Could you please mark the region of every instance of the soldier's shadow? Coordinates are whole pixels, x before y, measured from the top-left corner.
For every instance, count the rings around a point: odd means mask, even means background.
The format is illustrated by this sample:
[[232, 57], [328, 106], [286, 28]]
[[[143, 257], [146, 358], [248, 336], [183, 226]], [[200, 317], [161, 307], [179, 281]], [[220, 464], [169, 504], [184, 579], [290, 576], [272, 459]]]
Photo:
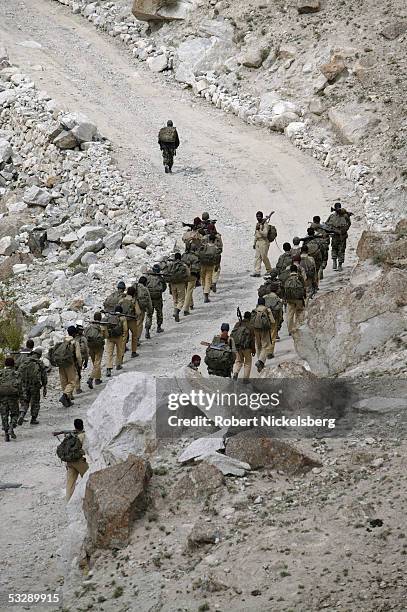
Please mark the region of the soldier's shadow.
[[203, 169], [201, 167], [197, 167], [186, 166], [177, 169], [173, 169], [173, 174], [178, 174], [187, 175], [189, 176], [198, 175], [203, 173]]

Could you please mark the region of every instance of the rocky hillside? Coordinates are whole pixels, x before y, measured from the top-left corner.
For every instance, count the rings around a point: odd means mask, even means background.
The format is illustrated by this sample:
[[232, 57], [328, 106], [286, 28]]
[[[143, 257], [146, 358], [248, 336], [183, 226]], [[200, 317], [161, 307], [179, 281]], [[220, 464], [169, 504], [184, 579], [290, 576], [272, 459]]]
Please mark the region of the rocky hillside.
[[[349, 0], [338, 3], [321, 0], [284, 2], [279, 0], [245, 1], [207, 1], [175, 3], [135, 2], [148, 14], [161, 18], [150, 21], [138, 21], [131, 14], [131, 0], [112, 2], [90, 2], [86, 0], [58, 0], [123, 42], [139, 60], [147, 62], [153, 72], [165, 72], [166, 76], [192, 88], [194, 93], [227, 112], [237, 114], [246, 122], [283, 132], [301, 148], [308, 150], [326, 166], [339, 171], [354, 181], [365, 206], [368, 221], [378, 227], [392, 228], [401, 218], [406, 202], [406, 107], [403, 75], [406, 71], [407, 14], [404, 1], [394, 0], [381, 4], [367, 0], [360, 6]], [[179, 7], [179, 19], [168, 21], [162, 7], [167, 4]]]

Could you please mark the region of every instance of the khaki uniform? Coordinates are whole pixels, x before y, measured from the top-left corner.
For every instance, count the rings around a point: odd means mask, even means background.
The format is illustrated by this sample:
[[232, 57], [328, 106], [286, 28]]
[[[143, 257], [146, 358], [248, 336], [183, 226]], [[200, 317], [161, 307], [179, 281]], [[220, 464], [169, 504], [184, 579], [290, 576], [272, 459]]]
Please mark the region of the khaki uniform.
[[270, 247], [270, 243], [268, 239], [269, 224], [266, 222], [262, 224], [257, 224], [255, 232], [254, 246], [255, 250], [255, 266], [254, 270], [256, 274], [260, 274], [261, 270], [261, 266], [262, 262], [265, 265], [267, 272], [270, 272], [272, 268], [268, 256], [269, 249]]
[[[80, 354], [81, 354], [81, 359], [79, 363], [80, 365], [80, 370], [82, 371], [84, 365], [87, 364], [89, 357], [89, 349], [86, 337], [82, 335], [78, 335], [74, 340], [77, 345], [78, 345]], [[79, 391], [81, 388], [81, 377], [79, 373], [78, 374], [76, 384], [76, 391]]]
[[[219, 280], [221, 271], [221, 255], [223, 251], [223, 243], [222, 238], [220, 233], [216, 233], [215, 240], [214, 244], [218, 247], [219, 253], [219, 258], [218, 262], [214, 265], [214, 268], [212, 278], [212, 285], [216, 285]], [[208, 241], [208, 236], [207, 236], [203, 238], [205, 239], [204, 240]]]
[[79, 344], [75, 339], [70, 336], [66, 336], [65, 341], [70, 343], [74, 348], [75, 363], [65, 367], [59, 367], [59, 374], [62, 392], [72, 400], [74, 390], [78, 388], [79, 375], [78, 374], [78, 368], [82, 361], [82, 357]]
[[274, 354], [274, 351], [277, 333], [277, 326], [272, 313], [270, 309], [262, 305], [258, 305], [255, 310], [259, 312], [266, 311], [271, 324], [271, 330], [254, 330], [257, 356], [258, 360], [265, 364], [268, 356]]
[[[92, 362], [93, 368], [89, 378], [101, 381], [102, 375], [101, 368], [104, 351], [104, 346], [100, 347], [93, 348], [89, 346], [89, 355]], [[105, 339], [107, 336], [107, 331], [105, 326], [99, 326], [101, 334]]]
[[203, 294], [209, 294], [213, 283], [213, 278], [215, 265], [201, 265], [200, 281], [203, 289]]
[[240, 321], [236, 324], [234, 329], [244, 326], [250, 330], [251, 334], [251, 347], [244, 349], [238, 349], [237, 351], [236, 358], [233, 369], [233, 375], [238, 375], [243, 367], [243, 379], [246, 380], [250, 378], [250, 376], [252, 365], [252, 354], [255, 354], [256, 351], [255, 336], [254, 332], [249, 323], [246, 323], [245, 320]]
[[153, 311], [153, 306], [152, 301], [149, 290], [142, 283], [136, 283], [133, 285], [136, 289], [136, 299], [138, 303], [140, 310], [139, 318], [137, 322], [137, 342], [138, 342], [142, 334], [144, 322], [147, 313], [147, 317], [152, 317]]
[[[82, 457], [79, 461], [66, 463], [67, 474], [66, 485], [66, 500], [69, 501], [74, 491], [77, 479], [80, 474], [81, 478], [86, 472], [89, 468], [88, 464], [85, 457]], [[83, 445], [85, 437], [85, 433], [79, 433], [78, 437], [82, 445]]]
[[300, 319], [305, 307], [303, 300], [294, 300], [287, 303], [287, 326], [289, 334], [292, 334], [293, 332], [300, 323]]
[[192, 306], [193, 308], [194, 305], [193, 298], [193, 294], [195, 287], [196, 289], [197, 278], [192, 276], [191, 275], [190, 279], [187, 284], [186, 289], [185, 299], [184, 306], [184, 311], [189, 312]]
[[125, 349], [127, 339], [128, 329], [127, 321], [124, 315], [119, 318], [122, 322], [123, 328], [123, 332], [122, 336], [116, 337], [108, 337], [106, 341], [106, 365], [107, 369], [113, 369], [113, 357], [116, 348], [115, 364], [117, 368], [118, 365], [122, 365]]
[[186, 286], [184, 281], [179, 283], [170, 283], [170, 291], [173, 299], [174, 309], [177, 309], [181, 311], [184, 307], [186, 292]]
[[141, 307], [136, 299], [129, 295], [123, 298], [120, 303], [123, 308], [123, 312], [136, 317], [138, 319], [128, 318], [126, 319], [127, 323], [127, 329], [126, 344], [127, 344], [131, 331], [131, 352], [136, 353], [137, 351], [138, 341], [142, 331], [144, 318]]

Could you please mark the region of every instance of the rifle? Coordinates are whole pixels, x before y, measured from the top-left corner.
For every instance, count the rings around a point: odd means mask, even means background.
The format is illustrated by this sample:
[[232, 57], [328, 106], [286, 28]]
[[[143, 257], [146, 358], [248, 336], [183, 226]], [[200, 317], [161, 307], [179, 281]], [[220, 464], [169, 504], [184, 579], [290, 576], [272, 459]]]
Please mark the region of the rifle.
[[243, 320], [243, 319], [240, 307], [237, 307], [237, 316], [240, 322], [244, 321]]
[[349, 216], [349, 217], [354, 215], [354, 213], [346, 210], [347, 209], [342, 209], [342, 208], [338, 210], [336, 208], [332, 207], [331, 208], [331, 212], [339, 212], [339, 214], [345, 214]]
[[275, 211], [272, 211], [267, 217], [263, 218], [264, 223], [265, 222], [268, 222], [273, 214], [275, 214]]
[[182, 226], [184, 227], [188, 227], [192, 230], [196, 228], [197, 226], [193, 225], [195, 224], [191, 224], [183, 222], [182, 221]]
[[229, 344], [215, 345], [215, 344], [204, 341], [201, 341], [200, 343], [201, 345], [213, 348], [213, 349], [221, 351], [221, 350], [225, 350], [225, 348], [231, 348]]
[[75, 434], [80, 433], [75, 430], [63, 430], [61, 431], [56, 431], [52, 432], [52, 434], [55, 438], [56, 437], [60, 435], [64, 435]]
[[[120, 313], [114, 312], [115, 313], [104, 311], [106, 310], [102, 310], [101, 312], [108, 315], [115, 316], [122, 316], [128, 319], [139, 320], [139, 317], [130, 315], [124, 313]], [[108, 325], [112, 325], [112, 323], [108, 322], [103, 322], [102, 324]]]

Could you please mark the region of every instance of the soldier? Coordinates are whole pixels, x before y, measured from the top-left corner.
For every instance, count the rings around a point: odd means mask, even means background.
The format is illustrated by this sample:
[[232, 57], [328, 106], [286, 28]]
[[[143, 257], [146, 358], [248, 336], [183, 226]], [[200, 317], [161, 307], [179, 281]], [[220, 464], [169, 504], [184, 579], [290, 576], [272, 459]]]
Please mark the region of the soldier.
[[291, 244], [287, 242], [283, 243], [283, 253], [279, 258], [276, 265], [276, 269], [278, 273], [280, 273], [292, 264], [292, 257]]
[[208, 212], [203, 212], [202, 214], [202, 218], [200, 226], [200, 228], [203, 232], [205, 234], [209, 232], [209, 226], [211, 225], [215, 226], [216, 224], [216, 220], [211, 220]]
[[106, 353], [106, 376], [111, 378], [113, 366], [113, 357], [116, 348], [116, 357], [115, 361], [116, 365], [116, 370], [121, 370], [123, 366], [122, 366], [128, 330], [126, 317], [123, 314], [123, 309], [121, 305], [117, 305], [114, 310], [114, 314], [109, 314], [107, 318], [107, 330]]
[[219, 259], [219, 248], [216, 244], [216, 237], [213, 233], [208, 236], [208, 240], [204, 242], [198, 253], [201, 266], [201, 275], [200, 280], [203, 290], [205, 304], [210, 302], [209, 296], [213, 282], [214, 271], [216, 263]]
[[14, 359], [15, 361], [15, 368], [16, 366], [17, 370], [27, 357], [30, 357], [34, 348], [34, 340], [32, 339], [28, 339], [24, 348], [21, 349], [16, 355]]
[[127, 294], [121, 299], [120, 304], [123, 310], [123, 314], [126, 315], [128, 334], [126, 342], [127, 343], [131, 331], [131, 358], [135, 358], [139, 356], [137, 352], [138, 339], [141, 334], [140, 329], [140, 321], [142, 317], [142, 311], [137, 299], [136, 298], [136, 288], [132, 286], [127, 289]]
[[293, 247], [291, 250], [291, 254], [293, 258], [298, 255], [299, 257], [301, 253], [301, 239], [297, 236], [295, 236], [292, 241], [293, 245]]
[[315, 230], [310, 227], [307, 230], [307, 236], [303, 240], [303, 245], [308, 247], [308, 255], [313, 258], [315, 263], [316, 269], [316, 276], [315, 289], [318, 290], [319, 286], [320, 273], [322, 268], [322, 250], [323, 248], [318, 239], [315, 235]]
[[235, 343], [237, 351], [237, 354], [233, 369], [233, 379], [237, 380], [242, 367], [243, 369], [243, 382], [249, 381], [252, 365], [252, 357], [256, 355], [255, 336], [253, 328], [251, 326], [251, 312], [245, 312], [243, 318], [236, 323], [231, 335]]
[[179, 314], [184, 307], [185, 301], [186, 287], [190, 277], [190, 270], [187, 264], [183, 262], [181, 253], [176, 252], [171, 260], [167, 262], [166, 272], [169, 282], [170, 292], [172, 296], [174, 308], [174, 313], [173, 315], [176, 322], [180, 322]]
[[261, 372], [265, 366], [267, 358], [274, 358], [274, 349], [277, 332], [276, 324], [272, 313], [270, 309], [266, 307], [264, 298], [258, 298], [258, 302], [256, 307], [251, 314], [251, 325], [254, 330], [257, 353], [258, 360], [255, 365], [258, 371]]
[[207, 366], [209, 375], [219, 376], [223, 377], [230, 378], [232, 373], [233, 367], [236, 357], [236, 346], [233, 338], [229, 337], [229, 331], [230, 327], [228, 323], [223, 323], [221, 326], [221, 333], [213, 338], [206, 351], [205, 362]]
[[327, 228], [321, 224], [321, 220], [319, 216], [314, 216], [310, 228], [315, 231], [315, 235], [318, 240], [320, 247], [322, 259], [322, 263], [320, 273], [320, 280], [324, 279], [323, 278], [323, 272], [327, 265], [329, 251], [330, 241], [330, 233]]
[[303, 269], [306, 275], [305, 287], [306, 291], [306, 295], [307, 299], [312, 298], [315, 293], [317, 289], [317, 268], [315, 262], [313, 258], [309, 256], [308, 251], [308, 246], [304, 245], [301, 249], [301, 258], [300, 265]]
[[305, 296], [306, 298], [305, 284], [303, 278], [299, 273], [296, 265], [293, 264], [290, 269], [290, 274], [284, 285], [284, 292], [287, 305], [287, 326], [290, 337], [299, 323], [301, 315], [305, 307]]
[[149, 292], [152, 305], [152, 309], [150, 313], [147, 313], [145, 329], [145, 336], [147, 340], [151, 338], [150, 332], [154, 311], [156, 312], [157, 328], [157, 333], [161, 333], [164, 331], [162, 327], [163, 321], [163, 294], [166, 290], [167, 286], [161, 275], [161, 269], [159, 264], [154, 264], [151, 272], [146, 273], [145, 277], [146, 279], [146, 286]]
[[220, 277], [221, 267], [221, 258], [223, 250], [223, 243], [221, 235], [216, 229], [215, 225], [213, 223], [209, 223], [206, 228], [207, 236], [203, 239], [208, 242], [211, 235], [215, 236], [214, 244], [218, 247], [218, 256], [216, 259], [212, 278], [211, 291], [216, 294], [217, 288], [217, 283]]
[[189, 229], [183, 234], [182, 239], [185, 245], [185, 248], [190, 250], [195, 251], [199, 250], [202, 242], [203, 236], [200, 230], [202, 223], [201, 219], [198, 217], [194, 219], [192, 228]]
[[141, 313], [138, 321], [137, 322], [137, 339], [139, 345], [140, 343], [140, 338], [142, 334], [144, 322], [146, 316], [152, 316], [153, 310], [152, 300], [149, 291], [147, 287], [147, 279], [144, 275], [139, 278], [139, 282], [132, 285], [135, 287], [136, 292], [134, 296], [138, 303]]
[[347, 242], [348, 232], [351, 224], [350, 215], [352, 214], [345, 210], [342, 210], [340, 203], [335, 203], [334, 210], [325, 223], [335, 232], [332, 236], [331, 245], [331, 253], [333, 264], [333, 270], [342, 271], [345, 258], [346, 242]]
[[[84, 454], [81, 458], [74, 461], [67, 461], [66, 464], [67, 475], [66, 486], [66, 500], [69, 501], [74, 491], [77, 479], [80, 474], [82, 478], [89, 468], [85, 455]], [[78, 418], [74, 420], [74, 431], [80, 443], [80, 447], [83, 448], [85, 440], [85, 436], [83, 420]]]
[[256, 277], [260, 277], [261, 265], [263, 262], [268, 273], [271, 271], [271, 265], [268, 257], [268, 253], [271, 242], [275, 240], [277, 233], [275, 227], [269, 224], [263, 216], [263, 212], [259, 211], [256, 214], [257, 223], [255, 231], [255, 235], [253, 248], [256, 252], [255, 261], [255, 268], [254, 272], [251, 276]]
[[38, 417], [40, 409], [40, 390], [43, 389], [43, 397], [45, 398], [47, 394], [47, 380], [48, 382], [47, 370], [41, 359], [42, 353], [42, 347], [37, 347], [24, 361], [18, 369], [22, 387], [22, 395], [20, 403], [20, 413], [18, 421], [18, 425], [22, 425], [29, 408], [31, 407], [31, 419], [30, 424], [35, 425], [39, 424]]
[[94, 314], [94, 321], [85, 329], [85, 336], [87, 340], [89, 349], [89, 353], [93, 366], [92, 371], [87, 381], [87, 384], [90, 389], [93, 389], [94, 383], [98, 385], [102, 384], [102, 378], [101, 367], [104, 350], [105, 342], [107, 335], [107, 331], [106, 327], [100, 324], [102, 320], [102, 315], [99, 311]]
[[189, 368], [195, 372], [199, 372], [199, 368], [201, 363], [201, 357], [198, 355], [193, 355], [190, 362], [187, 367]]
[[169, 120], [166, 127], [160, 129], [158, 139], [158, 143], [162, 152], [164, 168], [165, 168], [165, 173], [172, 173], [172, 169], [175, 155], [180, 143], [177, 129], [173, 126], [173, 122]]
[[273, 315], [275, 322], [272, 331], [272, 337], [271, 339], [273, 347], [274, 348], [276, 340], [280, 340], [279, 333], [282, 326], [283, 321], [284, 305], [283, 300], [279, 297], [278, 292], [282, 290], [277, 283], [270, 283], [268, 286], [268, 292], [262, 295], [265, 301], [265, 306], [270, 309]]
[[78, 344], [81, 357], [80, 363], [79, 364], [77, 381], [76, 392], [77, 394], [81, 394], [83, 391], [81, 388], [81, 374], [82, 370], [86, 370], [88, 365], [89, 355], [89, 351], [87, 339], [84, 335], [84, 328], [82, 319], [75, 322], [77, 334], [74, 341]]
[[80, 371], [80, 365], [82, 360], [79, 345], [75, 340], [77, 334], [77, 330], [75, 326], [69, 326], [67, 329], [67, 335], [64, 340], [51, 347], [48, 354], [51, 364], [58, 367], [62, 391], [62, 395], [59, 401], [67, 408], [71, 406], [73, 402], [73, 392], [77, 385], [78, 372]]
[[126, 290], [126, 286], [124, 281], [119, 281], [117, 285], [117, 289], [106, 298], [103, 305], [105, 312], [114, 312], [115, 307], [119, 304], [120, 301], [124, 295]]
[[5, 366], [0, 371], [0, 413], [2, 421], [2, 426], [4, 433], [6, 442], [10, 442], [10, 438], [17, 439], [14, 430], [17, 426], [19, 414], [19, 400], [22, 395], [22, 390], [21, 381], [15, 366], [15, 360], [11, 357], [5, 358]]
[[189, 276], [187, 284], [184, 305], [184, 316], [188, 316], [193, 308], [194, 308], [193, 293], [200, 275], [201, 267], [199, 257], [196, 252], [193, 251], [190, 243], [186, 248], [186, 252], [182, 256], [181, 260], [188, 266], [189, 272]]

